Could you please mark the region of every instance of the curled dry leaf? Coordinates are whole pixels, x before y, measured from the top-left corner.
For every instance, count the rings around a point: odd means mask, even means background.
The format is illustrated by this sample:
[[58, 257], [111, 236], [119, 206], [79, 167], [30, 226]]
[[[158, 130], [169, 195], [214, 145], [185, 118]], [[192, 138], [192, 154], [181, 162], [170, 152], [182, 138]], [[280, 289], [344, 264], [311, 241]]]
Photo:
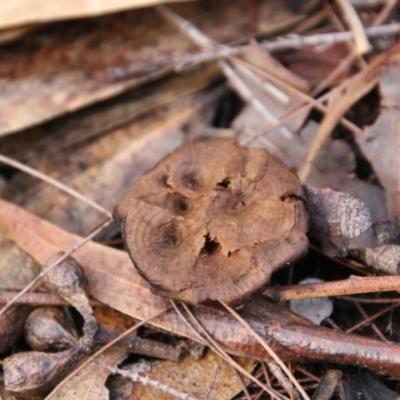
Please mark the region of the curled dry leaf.
[[273, 271], [301, 257], [308, 248], [306, 233], [308, 226], [308, 217], [301, 199], [303, 191], [298, 178], [283, 165], [280, 161], [263, 149], [248, 149], [229, 139], [211, 139], [184, 144], [166, 157], [134, 183], [114, 213], [127, 245], [129, 253], [140, 275], [150, 283], [155, 293], [194, 304], [210, 299], [233, 303], [241, 303], [251, 295], [264, 287]]
[[305, 190], [310, 218], [311, 225], [310, 232], [321, 244], [322, 251], [332, 256], [340, 255], [343, 256], [347, 254], [347, 248], [350, 240], [356, 238], [370, 227], [372, 223], [369, 211], [363, 202], [348, 194], [334, 191], [330, 189], [319, 189], [309, 186], [305, 186]]

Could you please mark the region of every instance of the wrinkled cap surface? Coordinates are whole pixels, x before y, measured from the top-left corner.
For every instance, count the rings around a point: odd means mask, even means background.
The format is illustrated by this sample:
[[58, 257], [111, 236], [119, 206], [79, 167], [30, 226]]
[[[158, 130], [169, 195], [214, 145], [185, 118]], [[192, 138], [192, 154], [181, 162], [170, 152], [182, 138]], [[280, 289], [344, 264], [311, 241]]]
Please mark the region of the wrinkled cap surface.
[[120, 226], [130, 257], [141, 276], [150, 283], [153, 292], [178, 300], [194, 304], [210, 299], [224, 301], [231, 304], [239, 304], [265, 287], [273, 271], [301, 257], [308, 248], [307, 232], [308, 216], [301, 199], [303, 192], [299, 179], [276, 158], [263, 149], [241, 147], [237, 141], [229, 139], [211, 139], [184, 144], [161, 160], [155, 167], [143, 175], [131, 186], [122, 202], [114, 211], [114, 218]]

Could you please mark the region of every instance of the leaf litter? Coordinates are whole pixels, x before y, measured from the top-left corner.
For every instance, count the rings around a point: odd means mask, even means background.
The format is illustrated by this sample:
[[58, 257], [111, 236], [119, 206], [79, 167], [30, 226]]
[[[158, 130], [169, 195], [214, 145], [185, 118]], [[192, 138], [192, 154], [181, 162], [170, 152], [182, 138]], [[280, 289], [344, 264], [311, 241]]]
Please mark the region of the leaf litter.
[[[70, 185], [108, 210], [119, 203], [130, 183], [182, 142], [204, 136], [213, 122], [214, 109], [222, 93], [228, 93], [222, 82], [210, 84], [224, 73], [230, 85], [246, 105], [224, 121], [233, 136], [246, 145], [264, 147], [298, 173], [305, 187], [306, 195], [302, 199], [311, 217], [309, 238], [320, 251], [290, 266], [284, 284], [298, 282], [309, 275], [332, 282], [287, 287], [287, 296], [324, 297], [328, 286], [335, 297], [357, 293], [369, 293], [371, 318], [357, 303], [357, 296], [343, 300], [349, 308], [354, 302], [366, 323], [354, 322], [361, 335], [353, 336], [325, 326], [319, 327], [257, 296], [231, 315], [228, 310], [215, 304], [186, 305], [179, 317], [166, 300], [151, 293], [147, 283], [140, 278], [125, 252], [88, 241], [80, 245], [81, 238], [65, 231], [87, 234], [105, 221], [100, 213], [29, 177], [6, 169], [2, 197], [60, 225], [61, 229], [7, 202], [0, 202], [1, 224], [6, 233], [15, 246], [42, 264], [59, 251], [75, 252], [87, 275], [90, 296], [137, 320], [146, 320], [161, 312], [165, 314], [147, 322], [155, 328], [204, 343], [220, 355], [216, 364], [228, 361], [248, 377], [246, 393], [257, 393], [257, 384], [274, 398], [311, 397], [316, 385], [299, 384], [300, 371], [299, 360], [308, 361], [309, 372], [322, 376], [317, 360], [335, 364], [358, 365], [399, 378], [399, 349], [394, 333], [398, 325], [388, 314], [377, 312], [373, 302], [381, 299], [380, 291], [391, 290], [388, 301], [396, 301], [397, 276], [399, 263], [398, 238], [398, 147], [396, 118], [398, 102], [395, 80], [399, 50], [394, 38], [371, 39], [372, 51], [361, 59], [359, 55], [369, 49], [362, 23], [384, 23], [394, 8], [374, 6], [365, 13], [358, 12], [346, 1], [339, 1], [320, 19], [312, 6], [303, 8], [297, 20], [291, 9], [279, 8], [280, 13], [268, 14], [257, 29], [260, 36], [273, 33], [264, 22], [274, 17], [274, 27], [286, 33], [303, 29], [315, 39], [314, 47], [303, 49], [298, 35], [296, 50], [286, 50], [287, 54], [269, 53], [254, 41], [248, 49], [237, 52], [235, 38], [246, 39], [247, 34], [226, 23], [214, 32], [188, 9], [178, 7], [175, 14], [165, 8], [158, 8], [180, 27], [182, 33], [165, 28], [189, 49], [186, 34], [201, 49], [184, 56], [198, 76], [202, 76], [197, 59], [211, 60], [220, 53], [219, 67], [211, 68], [207, 79], [189, 91], [182, 90], [180, 98], [171, 95], [152, 107], [141, 107], [140, 98], [130, 95], [115, 96], [134, 87], [150, 87], [145, 82], [153, 79], [153, 89], [169, 80], [171, 90], [185, 84], [185, 75], [161, 79], [161, 74], [169, 75], [177, 58], [171, 57], [162, 66], [157, 57], [151, 60], [139, 79], [133, 75], [134, 60], [124, 66], [122, 83], [116, 81], [92, 91], [89, 86], [78, 84], [83, 98], [55, 109], [43, 102], [43, 114], [26, 113], [28, 119], [19, 126], [9, 125], [15, 118], [5, 119], [5, 135], [38, 123], [43, 125], [17, 134], [41, 139], [29, 146], [17, 148], [8, 137], [0, 143], [3, 154], [13, 155], [54, 178]], [[209, 366], [207, 383], [199, 376], [189, 378], [189, 386], [182, 389], [176, 381], [169, 381], [164, 372], [170, 370], [165, 361], [157, 361], [160, 373], [140, 380], [154, 383], [154, 389], [142, 388], [144, 398], [154, 390], [185, 397], [230, 398], [242, 389], [240, 383], [218, 394], [213, 389], [236, 376], [216, 374], [215, 382]], [[104, 383], [111, 372], [134, 379], [115, 366], [127, 355], [124, 350], [115, 355], [82, 368], [77, 382], [73, 376], [57, 387], [51, 396], [71, 398], [68, 386], [82, 397], [109, 398]], [[255, 362], [246, 361], [246, 370], [228, 357], [227, 353], [270, 363], [269, 345], [292, 370], [282, 365], [292, 383], [281, 383], [288, 394], [279, 394], [280, 386], [271, 387], [269, 377], [263, 382], [245, 372], [254, 370]], [[350, 30], [355, 39], [340, 49], [350, 67], [342, 74], [340, 59], [333, 61], [329, 74], [314, 74], [313, 80], [305, 71], [324, 69], [323, 49], [335, 48], [339, 36], [332, 35], [323, 45], [318, 45], [320, 27], [329, 30]], [[348, 267], [353, 267], [355, 257], [374, 269], [377, 277], [357, 278], [344, 268], [324, 269], [323, 264], [340, 256]], [[66, 71], [61, 86], [51, 86], [51, 81], [40, 81], [46, 102], [58, 90], [60, 94], [75, 96], [77, 81], [70, 85]], [[62, 118], [68, 129], [44, 121], [104, 99], [110, 99], [99, 108], [95, 106]], [[237, 21], [245, 25], [240, 1], [220, 9], [217, 14], [221, 22], [228, 11], [241, 17]], [[186, 357], [183, 364], [176, 364], [177, 372], [189, 377], [199, 361]], [[332, 324], [346, 331], [345, 316], [335, 299]], [[85, 142], [76, 135], [74, 119], [88, 121], [89, 135]], [[95, 237], [112, 243], [122, 244], [110, 226]], [[112, 108], [121, 116], [114, 125], [96, 124]], [[176, 337], [147, 328], [144, 332], [178, 344]], [[374, 122], [366, 112], [356, 115], [359, 106], [379, 110]], [[264, 293], [270, 295], [282, 279], [281, 272], [271, 277], [272, 287]], [[334, 382], [340, 399], [352, 398], [341, 387], [339, 377]], [[53, 136], [54, 148], [46, 161], [49, 131]], [[16, 85], [14, 94], [35, 101], [35, 96], [28, 95]], [[79, 341], [92, 335], [95, 325], [89, 323]], [[7, 271], [1, 283], [2, 290], [17, 288], [7, 280]], [[314, 99], [309, 93], [316, 86], [327, 91]], [[290, 56], [312, 54], [314, 59], [298, 57], [297, 65], [290, 62]], [[356, 373], [354, 369], [342, 372], [344, 383]], [[12, 109], [18, 114], [31, 103], [15, 100], [21, 109]], [[15, 353], [17, 358], [26, 356], [35, 360], [35, 352]], [[61, 68], [49, 57], [48, 66], [58, 73]], [[366, 380], [366, 390], [374, 390], [377, 380]], [[16, 309], [21, 307], [16, 300], [0, 317]], [[15, 59], [11, 57], [3, 67], [8, 72]], [[373, 89], [381, 96], [368, 104]], [[3, 337], [19, 336], [6, 328]], [[85, 69], [73, 64], [78, 76]], [[192, 389], [194, 380], [204, 391]], [[14, 51], [22, 51], [25, 39], [22, 35], [21, 46]], [[384, 380], [395, 391], [394, 381]], [[374, 335], [393, 342], [378, 341]], [[234, 318], [238, 310], [243, 321]], [[130, 115], [137, 104], [139, 112]], [[18, 269], [24, 274], [26, 263]], [[320, 260], [309, 265], [314, 256]], [[187, 19], [199, 26], [187, 25]], [[185, 64], [177, 62], [178, 71]], [[271, 373], [279, 374], [272, 365]], [[41, 68], [39, 57], [36, 67]]]

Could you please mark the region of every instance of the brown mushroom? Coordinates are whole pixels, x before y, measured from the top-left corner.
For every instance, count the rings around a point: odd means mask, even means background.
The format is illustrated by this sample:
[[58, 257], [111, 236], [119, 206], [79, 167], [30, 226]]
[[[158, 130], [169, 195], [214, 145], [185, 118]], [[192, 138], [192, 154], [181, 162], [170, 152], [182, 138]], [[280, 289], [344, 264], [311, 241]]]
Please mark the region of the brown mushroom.
[[140, 275], [150, 283], [154, 293], [194, 304], [207, 300], [219, 300], [238, 305], [265, 287], [273, 271], [301, 257], [308, 248], [307, 232], [308, 216], [301, 199], [303, 192], [299, 179], [277, 159], [264, 149], [250, 149], [240, 146], [237, 141], [228, 139], [210, 139], [184, 144], [160, 161], [156, 166], [141, 177], [131, 186], [122, 202], [114, 211], [114, 218], [119, 224], [130, 255]]

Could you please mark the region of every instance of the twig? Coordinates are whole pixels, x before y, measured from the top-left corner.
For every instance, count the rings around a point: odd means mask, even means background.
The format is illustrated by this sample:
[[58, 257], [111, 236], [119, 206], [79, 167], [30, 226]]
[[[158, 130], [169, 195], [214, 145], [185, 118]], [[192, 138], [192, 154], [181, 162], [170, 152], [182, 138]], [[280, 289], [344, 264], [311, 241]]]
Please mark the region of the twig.
[[108, 220], [103, 223], [100, 227], [84, 238], [81, 242], [74, 246], [43, 271], [38, 274], [29, 284], [12, 299], [0, 310], [0, 316], [13, 304], [32, 288], [35, 284], [43, 278], [47, 273], [72, 254], [93, 238], [100, 232], [114, 221], [112, 220]]
[[251, 328], [247, 321], [246, 321], [232, 308], [225, 303], [221, 301], [219, 302], [234, 316], [239, 320], [250, 334], [255, 337], [262, 346], [269, 354], [282, 369], [286, 374], [291, 381], [298, 390], [305, 400], [310, 400], [309, 396], [305, 392], [294, 376], [282, 361], [267, 343], [261, 337], [255, 330]]
[[82, 194], [58, 181], [30, 167], [23, 164], [4, 155], [0, 155], [0, 162], [8, 165], [18, 169], [35, 177], [53, 186], [91, 206], [95, 209], [106, 215], [108, 218], [112, 218], [111, 212], [107, 210], [97, 203], [88, 198]]
[[369, 320], [370, 325], [373, 330], [380, 339], [385, 342], [389, 342], [378, 328], [374, 322], [373, 322], [365, 311], [359, 303], [354, 303], [354, 304], [364, 319], [363, 323], [364, 322], [367, 320]]
[[[296, 34], [289, 35], [285, 38], [279, 38], [274, 41], [261, 41], [260, 45], [270, 52], [311, 46], [326, 45], [333, 45], [339, 43], [347, 42], [354, 39], [354, 33], [351, 31], [336, 32], [317, 34], [310, 36], [304, 36]], [[176, 67], [178, 71], [188, 66], [196, 65], [200, 63], [213, 61], [222, 58], [226, 58], [230, 56], [240, 55], [248, 50], [248, 45], [232, 47], [225, 47], [212, 50], [206, 50], [200, 53], [187, 55], [178, 59]], [[369, 27], [364, 30], [367, 36], [371, 38], [382, 36], [397, 35], [400, 31], [400, 23], [394, 22], [386, 25]]]
[[263, 294], [271, 298], [276, 302], [300, 299], [321, 297], [347, 295], [352, 294], [391, 291], [398, 290], [400, 287], [400, 276], [363, 277], [352, 276], [348, 279], [331, 282], [325, 282], [291, 286], [287, 288], [283, 287], [266, 289]]
[[[262, 114], [267, 121], [274, 123], [279, 122], [278, 118], [266, 108], [264, 104], [260, 101], [246, 84], [234, 70], [226, 60], [218, 60], [219, 64], [228, 80], [232, 86], [243, 99], [245, 101], [251, 104], [256, 110]], [[198, 45], [214, 51], [224, 50], [227, 47], [220, 45], [201, 32], [201, 31], [192, 24], [165, 6], [157, 6], [156, 8], [162, 16], [177, 27], [194, 42]], [[284, 126], [280, 127], [283, 134], [288, 138], [292, 138], [294, 135], [287, 127]]]
[[[368, 324], [372, 321], [378, 318], [388, 312], [392, 310], [400, 305], [399, 303], [390, 306], [378, 312], [367, 318], [350, 328], [345, 331], [346, 333], [350, 333], [358, 329], [363, 326]], [[387, 341], [386, 338], [385, 341]]]
[[353, 6], [348, 0], [336, 0], [344, 15], [344, 16], [353, 32], [354, 38], [355, 43], [358, 54], [362, 55], [370, 51], [372, 47], [369, 42], [368, 39], [358, 15]]
[[141, 376], [140, 374], [107, 365], [103, 362], [94, 362], [94, 364], [110, 372], [109, 373], [114, 375], [117, 374], [129, 379], [133, 382], [138, 382], [146, 386], [150, 386], [170, 395], [174, 396], [179, 399], [186, 400], [198, 400], [194, 397], [193, 397], [186, 393], [177, 390], [169, 386], [145, 376]]

